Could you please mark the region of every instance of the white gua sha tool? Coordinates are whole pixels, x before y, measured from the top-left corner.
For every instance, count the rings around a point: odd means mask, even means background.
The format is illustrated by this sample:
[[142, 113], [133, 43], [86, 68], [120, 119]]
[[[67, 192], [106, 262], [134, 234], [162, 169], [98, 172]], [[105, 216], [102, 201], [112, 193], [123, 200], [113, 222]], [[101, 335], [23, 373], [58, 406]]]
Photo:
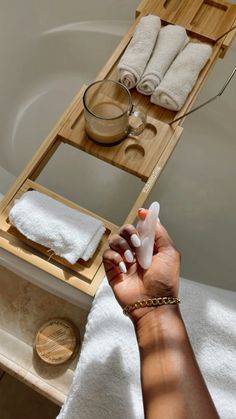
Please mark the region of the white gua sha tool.
[[153, 202], [148, 210], [148, 214], [144, 220], [139, 220], [137, 224], [136, 228], [139, 234], [141, 242], [141, 246], [138, 248], [136, 248], [136, 254], [138, 262], [143, 269], [147, 269], [151, 266], [153, 253], [153, 249], [155, 236], [155, 231], [158, 218], [160, 209], [160, 206], [158, 202]]

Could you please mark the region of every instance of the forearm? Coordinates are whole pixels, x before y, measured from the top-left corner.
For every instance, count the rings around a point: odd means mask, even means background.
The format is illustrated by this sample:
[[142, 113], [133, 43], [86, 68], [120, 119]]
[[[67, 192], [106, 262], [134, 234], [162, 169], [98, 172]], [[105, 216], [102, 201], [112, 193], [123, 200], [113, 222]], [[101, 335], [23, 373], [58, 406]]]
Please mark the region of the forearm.
[[141, 363], [141, 371], [143, 395], [145, 414], [145, 419], [155, 419], [159, 418], [172, 419], [198, 419], [203, 418], [214, 419], [219, 418], [194, 356], [183, 321], [177, 306], [162, 306], [154, 310], [147, 315], [140, 319], [136, 326], [136, 333], [140, 351]]

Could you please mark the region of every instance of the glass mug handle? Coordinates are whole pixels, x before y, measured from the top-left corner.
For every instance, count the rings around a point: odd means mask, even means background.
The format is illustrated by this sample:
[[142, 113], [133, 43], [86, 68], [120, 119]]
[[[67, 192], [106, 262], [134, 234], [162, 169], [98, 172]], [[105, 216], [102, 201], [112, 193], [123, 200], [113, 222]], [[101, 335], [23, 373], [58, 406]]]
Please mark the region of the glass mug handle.
[[[131, 110], [129, 114], [129, 124], [128, 135], [131, 136], [137, 136], [141, 134], [144, 130], [146, 125], [146, 114], [143, 112], [139, 110], [133, 105]], [[131, 125], [131, 118], [137, 120], [141, 121], [141, 123], [136, 127]]]

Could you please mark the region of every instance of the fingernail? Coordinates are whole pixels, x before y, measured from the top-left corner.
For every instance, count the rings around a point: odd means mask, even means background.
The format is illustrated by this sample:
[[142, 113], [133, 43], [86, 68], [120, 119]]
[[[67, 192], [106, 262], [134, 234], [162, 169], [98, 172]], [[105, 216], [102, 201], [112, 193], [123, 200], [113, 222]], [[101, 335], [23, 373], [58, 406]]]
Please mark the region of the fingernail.
[[127, 273], [127, 271], [125, 263], [123, 261], [119, 263], [119, 268], [122, 273]]
[[132, 252], [128, 249], [124, 252], [125, 260], [126, 258], [127, 262], [132, 263], [134, 259], [133, 256]]
[[143, 208], [139, 208], [138, 211], [139, 214], [141, 212], [145, 209]]
[[161, 223], [159, 216], [157, 219], [158, 223]]
[[139, 238], [136, 234], [132, 234], [134, 235], [131, 235], [131, 241], [134, 247], [139, 247], [141, 246], [141, 242]]

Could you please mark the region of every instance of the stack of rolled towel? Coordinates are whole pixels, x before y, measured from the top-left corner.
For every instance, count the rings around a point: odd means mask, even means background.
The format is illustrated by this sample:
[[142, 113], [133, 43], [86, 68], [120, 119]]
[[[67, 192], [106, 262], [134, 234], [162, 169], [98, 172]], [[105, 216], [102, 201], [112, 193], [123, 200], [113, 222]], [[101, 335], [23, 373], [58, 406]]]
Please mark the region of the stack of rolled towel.
[[129, 89], [136, 87], [140, 93], [151, 96], [151, 102], [171, 110], [179, 110], [184, 104], [196, 81], [201, 70], [205, 65], [211, 55], [212, 49], [210, 45], [202, 43], [191, 43], [184, 28], [177, 25], [168, 25], [161, 28], [161, 22], [158, 16], [149, 15], [142, 18], [137, 26], [133, 36], [118, 65], [120, 81]]
[[94, 254], [105, 231], [105, 227], [101, 221], [78, 211], [42, 193], [35, 191], [28, 191], [21, 196], [20, 199], [16, 199], [12, 208], [9, 214], [9, 222], [13, 225], [27, 238], [48, 248], [54, 252], [54, 254], [66, 259], [69, 263], [74, 264], [80, 258], [87, 262]]

